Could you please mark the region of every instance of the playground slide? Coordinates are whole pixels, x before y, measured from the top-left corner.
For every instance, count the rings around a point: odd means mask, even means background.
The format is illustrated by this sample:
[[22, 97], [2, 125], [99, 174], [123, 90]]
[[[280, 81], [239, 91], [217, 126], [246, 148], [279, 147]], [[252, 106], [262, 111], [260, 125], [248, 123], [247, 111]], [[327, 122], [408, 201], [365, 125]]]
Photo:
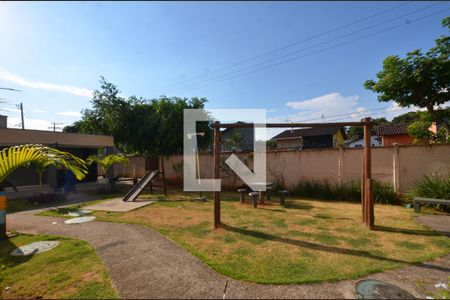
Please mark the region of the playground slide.
[[135, 201], [135, 200], [150, 181], [157, 175], [159, 171], [155, 170], [156, 171], [147, 171], [144, 176], [137, 184], [133, 186], [129, 192], [127, 193], [123, 199], [123, 201]]

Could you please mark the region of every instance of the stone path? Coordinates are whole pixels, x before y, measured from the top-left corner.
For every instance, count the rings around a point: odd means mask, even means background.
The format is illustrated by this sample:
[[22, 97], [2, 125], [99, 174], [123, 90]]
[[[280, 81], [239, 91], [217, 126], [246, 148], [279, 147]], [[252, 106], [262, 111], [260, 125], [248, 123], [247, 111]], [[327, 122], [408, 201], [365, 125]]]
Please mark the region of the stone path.
[[[66, 225], [61, 218], [37, 216], [33, 215], [38, 211], [30, 211], [7, 215], [8, 229], [21, 232], [35, 234], [42, 234], [46, 233], [71, 237], [87, 241], [96, 249], [97, 253], [107, 268], [113, 283], [121, 298], [354, 298], [356, 280], [349, 280], [331, 283], [304, 285], [265, 285], [253, 284], [230, 279], [217, 273], [182, 248], [158, 233], [148, 228], [136, 225], [100, 222], [96, 221], [77, 225]], [[450, 254], [435, 261], [377, 274], [367, 277], [385, 281], [404, 289], [416, 297], [422, 298], [426, 296], [418, 288], [415, 282], [420, 282], [426, 279], [430, 289], [435, 282], [448, 280], [450, 273]]]

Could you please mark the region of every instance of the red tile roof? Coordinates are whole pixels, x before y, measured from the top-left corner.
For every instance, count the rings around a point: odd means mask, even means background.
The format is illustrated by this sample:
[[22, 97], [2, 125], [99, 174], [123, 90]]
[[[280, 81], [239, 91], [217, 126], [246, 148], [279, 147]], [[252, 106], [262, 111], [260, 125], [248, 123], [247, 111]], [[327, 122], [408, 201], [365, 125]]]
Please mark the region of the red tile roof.
[[336, 134], [338, 131], [342, 129], [340, 126], [333, 126], [331, 127], [318, 127], [308, 128], [289, 130], [291, 129], [287, 130], [284, 131], [272, 138], [273, 140], [277, 139], [292, 138], [313, 136], [319, 136]]
[[407, 134], [407, 124], [401, 123], [397, 124], [394, 124], [386, 125], [375, 127], [375, 131], [378, 136], [400, 135], [404, 135]]

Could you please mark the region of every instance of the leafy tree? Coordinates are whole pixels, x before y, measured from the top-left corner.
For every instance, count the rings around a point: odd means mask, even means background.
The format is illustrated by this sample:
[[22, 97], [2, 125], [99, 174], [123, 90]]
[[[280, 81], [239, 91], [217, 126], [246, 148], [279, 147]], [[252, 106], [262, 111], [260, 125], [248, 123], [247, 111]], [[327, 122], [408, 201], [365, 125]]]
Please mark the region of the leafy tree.
[[[194, 97], [190, 99], [184, 98], [163, 96], [157, 99], [147, 100], [134, 96], [126, 98], [121, 97], [119, 89], [113, 84], [101, 77], [99, 90], [93, 91], [92, 108], [82, 111], [82, 119], [65, 128], [65, 132], [74, 132], [113, 135], [117, 148], [124, 152], [147, 156], [156, 155], [169, 155], [182, 152], [183, 142], [183, 109], [203, 109], [207, 99]], [[205, 132], [205, 137], [199, 139], [199, 147], [205, 148], [212, 143], [212, 131], [206, 123], [198, 122], [198, 130]]]
[[392, 123], [395, 124], [403, 123], [406, 124], [410, 124], [415, 121], [419, 119], [420, 115], [418, 111], [417, 112], [411, 111], [395, 117], [392, 119]]
[[[450, 36], [442, 36], [435, 40], [435, 46], [425, 53], [418, 49], [408, 53], [404, 59], [397, 56], [388, 56], [383, 63], [383, 70], [376, 74], [378, 81], [368, 80], [363, 84], [365, 88], [378, 94], [378, 100], [382, 102], [395, 101], [399, 106], [404, 107], [415, 106], [426, 109], [433, 120], [442, 123], [449, 131], [449, 122], [443, 115], [443, 111], [441, 106], [450, 100], [450, 62], [449, 58], [450, 50]], [[450, 17], [446, 17], [442, 22], [443, 26], [450, 29]]]
[[277, 149], [277, 144], [275, 140], [267, 140], [266, 143], [266, 149], [271, 150]]
[[226, 138], [224, 141], [224, 145], [232, 149], [232, 151], [237, 152], [235, 151], [240, 151], [241, 148], [244, 144], [244, 139], [239, 131], [235, 130], [233, 130]]
[[414, 138], [414, 143], [417, 144], [443, 143], [449, 142], [448, 141], [444, 127], [437, 130], [439, 131], [435, 133], [429, 130], [431, 125], [432, 125], [433, 121], [432, 117], [426, 112], [417, 112], [417, 119], [411, 123], [407, 128], [408, 134]]

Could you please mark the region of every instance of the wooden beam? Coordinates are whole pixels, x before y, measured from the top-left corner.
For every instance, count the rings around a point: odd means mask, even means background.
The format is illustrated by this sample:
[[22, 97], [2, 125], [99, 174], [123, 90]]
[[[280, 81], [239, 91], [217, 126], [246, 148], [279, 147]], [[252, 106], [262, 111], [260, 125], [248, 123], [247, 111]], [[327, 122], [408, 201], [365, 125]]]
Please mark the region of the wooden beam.
[[365, 212], [365, 222], [366, 226], [372, 229], [374, 222], [374, 217], [373, 188], [371, 178], [371, 131], [370, 118], [365, 118], [363, 122], [367, 125], [364, 125], [364, 178], [365, 188], [364, 186], [365, 193], [364, 197], [365, 203], [364, 202]]
[[211, 125], [214, 129], [217, 125], [221, 128], [238, 128], [255, 127], [278, 128], [306, 127], [320, 127], [343, 126], [363, 126], [370, 125], [370, 122], [352, 122], [330, 123], [224, 123], [216, 122]]
[[[214, 179], [220, 179], [220, 163], [221, 141], [220, 122], [215, 122], [214, 125]], [[216, 229], [220, 226], [221, 222], [220, 191], [214, 191], [214, 228]]]

